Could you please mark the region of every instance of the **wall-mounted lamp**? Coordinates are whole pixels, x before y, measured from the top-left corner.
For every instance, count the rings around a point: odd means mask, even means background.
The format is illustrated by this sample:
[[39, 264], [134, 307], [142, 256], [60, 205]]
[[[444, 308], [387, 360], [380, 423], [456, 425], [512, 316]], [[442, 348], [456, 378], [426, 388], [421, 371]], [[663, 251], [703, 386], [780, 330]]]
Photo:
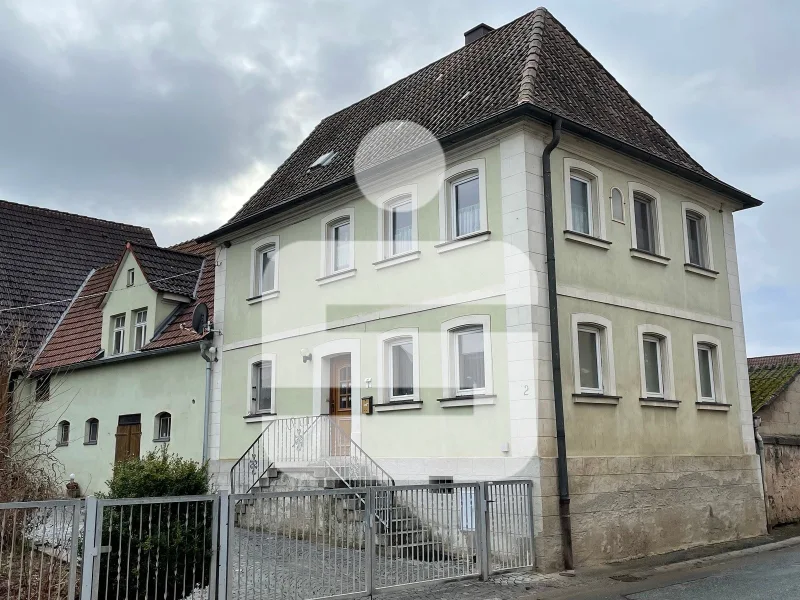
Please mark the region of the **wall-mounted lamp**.
[[310, 351], [306, 348], [302, 348], [301, 351], [301, 355], [304, 363], [308, 362], [312, 360], [312, 355]]

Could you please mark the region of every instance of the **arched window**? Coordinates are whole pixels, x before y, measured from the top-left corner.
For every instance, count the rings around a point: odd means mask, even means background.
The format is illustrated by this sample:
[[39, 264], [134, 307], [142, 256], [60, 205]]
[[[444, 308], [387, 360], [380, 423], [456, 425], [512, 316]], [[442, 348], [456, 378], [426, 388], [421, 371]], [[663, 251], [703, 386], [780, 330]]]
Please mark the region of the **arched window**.
[[159, 442], [166, 442], [170, 440], [171, 434], [171, 414], [167, 412], [161, 412], [155, 416], [155, 436], [154, 441]]
[[98, 441], [99, 427], [99, 420], [95, 418], [91, 418], [86, 421], [85, 426], [85, 430], [84, 445], [96, 445]]
[[67, 420], [59, 422], [57, 429], [57, 437], [56, 446], [67, 446], [69, 443], [70, 428], [70, 424]]
[[574, 393], [576, 402], [589, 402], [593, 397], [602, 398], [602, 403], [617, 403], [614, 358], [614, 353], [611, 321], [601, 316], [583, 313], [574, 313], [571, 318], [573, 359]]

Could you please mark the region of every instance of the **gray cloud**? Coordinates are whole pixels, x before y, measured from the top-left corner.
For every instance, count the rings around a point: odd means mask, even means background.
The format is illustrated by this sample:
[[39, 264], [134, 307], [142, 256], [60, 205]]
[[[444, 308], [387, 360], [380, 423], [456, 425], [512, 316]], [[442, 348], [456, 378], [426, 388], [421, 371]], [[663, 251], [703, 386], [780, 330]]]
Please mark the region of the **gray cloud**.
[[[87, 3], [77, 0], [0, 0], [0, 197], [150, 226], [161, 243], [172, 243], [204, 233], [230, 216], [320, 119], [459, 47], [462, 32], [480, 21], [498, 26], [534, 8], [521, 0], [502, 2], [354, 2], [255, 2], [211, 0], [110, 0]], [[800, 294], [800, 261], [795, 261], [800, 188], [800, 72], [790, 66], [800, 49], [795, 30], [800, 8], [792, 2], [763, 3], [756, 12], [749, 3], [721, 1], [563, 1], [549, 8], [698, 161], [716, 175], [766, 201], [765, 207], [736, 215], [749, 346], [753, 352], [800, 350], [800, 321], [792, 309]]]

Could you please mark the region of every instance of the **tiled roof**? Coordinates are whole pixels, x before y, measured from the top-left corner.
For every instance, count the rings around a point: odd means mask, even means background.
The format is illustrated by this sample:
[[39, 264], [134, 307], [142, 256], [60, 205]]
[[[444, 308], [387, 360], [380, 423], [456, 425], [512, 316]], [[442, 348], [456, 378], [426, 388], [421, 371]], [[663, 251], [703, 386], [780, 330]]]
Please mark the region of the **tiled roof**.
[[18, 310], [0, 312], [0, 333], [13, 323], [21, 323], [28, 328], [27, 355], [33, 356], [62, 314], [91, 269], [115, 262], [125, 241], [148, 244], [156, 244], [150, 229], [4, 201], [0, 201], [0, 309], [38, 304], [45, 304]]
[[800, 354], [786, 354], [760, 357], [748, 358], [748, 363], [752, 406], [754, 413], [770, 403], [792, 383], [800, 373]]
[[[355, 164], [357, 149], [367, 134], [375, 127], [393, 120], [407, 120], [422, 126], [441, 139], [523, 105], [533, 106], [574, 122], [581, 126], [705, 178], [713, 179], [628, 93], [578, 41], [545, 9], [539, 8], [475, 41], [355, 104], [324, 119], [305, 140], [221, 230], [228, 230], [255, 216], [265, 214], [281, 205], [352, 178], [356, 170], [382, 163], [419, 147], [426, 139], [398, 130], [392, 134], [392, 143], [380, 148], [372, 147], [367, 162]], [[328, 152], [337, 153], [328, 166], [309, 170], [313, 162]]]
[[[102, 309], [101, 304], [104, 295], [108, 290], [118, 267], [116, 263], [99, 269], [89, 278], [81, 292], [53, 334], [34, 365], [36, 371], [58, 369], [97, 358], [101, 351], [102, 321]], [[172, 247], [173, 254], [190, 257], [201, 264], [201, 272], [193, 274], [192, 293], [197, 288], [197, 297], [178, 311], [156, 339], [143, 348], [142, 352], [176, 346], [200, 340], [202, 337], [191, 330], [191, 315], [197, 303], [204, 302], [209, 306], [209, 314], [213, 318], [214, 272], [214, 244], [199, 244], [192, 241]], [[138, 253], [140, 246], [136, 246], [133, 252]]]
[[204, 259], [202, 255], [191, 254], [171, 248], [162, 248], [152, 245], [128, 244], [151, 287], [157, 291], [179, 294], [193, 298], [198, 279], [198, 274]]

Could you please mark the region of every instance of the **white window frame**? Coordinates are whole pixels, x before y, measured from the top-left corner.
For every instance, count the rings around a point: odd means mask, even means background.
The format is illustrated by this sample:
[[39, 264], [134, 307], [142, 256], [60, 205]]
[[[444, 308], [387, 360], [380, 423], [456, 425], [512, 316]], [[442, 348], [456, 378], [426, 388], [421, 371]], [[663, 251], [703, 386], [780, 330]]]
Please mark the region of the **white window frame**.
[[649, 197], [651, 201], [651, 215], [653, 219], [654, 253], [662, 257], [666, 257], [664, 242], [662, 208], [661, 196], [657, 191], [643, 184], [636, 182], [628, 182], [628, 197], [630, 221], [631, 225], [630, 229], [631, 233], [631, 251], [645, 253], [647, 251], [640, 250], [637, 245], [636, 223], [634, 194], [640, 194]]
[[[248, 362], [248, 366], [246, 404], [246, 410], [245, 415], [249, 417], [263, 417], [277, 414], [276, 409], [276, 354], [262, 354], [252, 357]], [[269, 411], [258, 411], [253, 400], [252, 392], [254, 384], [255, 367], [265, 362], [271, 363], [271, 384], [270, 388], [271, 400], [271, 406]]]
[[[682, 202], [682, 225], [684, 237], [684, 241], [685, 261], [686, 265], [710, 270], [714, 270], [714, 263], [710, 228], [711, 224], [710, 214], [706, 209], [699, 205], [691, 202]], [[687, 223], [687, 213], [694, 213], [702, 217], [704, 231], [702, 233], [702, 238], [701, 242], [703, 245], [702, 251], [704, 255], [706, 264], [698, 265], [690, 262], [689, 237]]]
[[[469, 239], [488, 232], [488, 225], [486, 191], [486, 168], [484, 159], [476, 159], [457, 164], [447, 169], [440, 178], [439, 185], [439, 215], [440, 241], [443, 243]], [[470, 178], [473, 174], [477, 174], [479, 195], [479, 215], [480, 223], [478, 231], [460, 236], [455, 236], [455, 198], [453, 192], [454, 186]]]
[[58, 423], [56, 433], [56, 446], [69, 446], [70, 427], [71, 428], [70, 422], [66, 420], [63, 420]]
[[[392, 189], [378, 199], [379, 210], [378, 210], [377, 260], [374, 265], [379, 268], [413, 260], [419, 257], [418, 240], [418, 197], [417, 184]], [[392, 253], [392, 247], [391, 215], [394, 208], [407, 202], [411, 203], [411, 250], [401, 253]]]
[[[275, 297], [279, 294], [279, 279], [280, 245], [279, 235], [271, 235], [259, 239], [251, 245], [251, 261], [250, 284], [251, 297], [247, 300], [263, 300]], [[271, 247], [274, 247], [275, 252], [273, 261], [275, 274], [273, 287], [268, 290], [263, 289], [263, 285], [261, 268], [262, 254]]]
[[[99, 438], [99, 420], [95, 418], [89, 418], [85, 423], [85, 434], [84, 445], [97, 445]], [[92, 440], [91, 431], [91, 425], [96, 425], [95, 436]]]
[[[378, 337], [378, 354], [379, 358], [378, 371], [378, 387], [381, 403], [388, 404], [394, 402], [421, 401], [420, 390], [419, 328], [402, 328], [385, 332]], [[395, 345], [410, 341], [412, 345], [412, 366], [413, 394], [409, 396], [393, 397], [392, 393], [393, 383], [391, 347]]]
[[577, 232], [574, 228], [572, 217], [571, 180], [574, 177], [588, 183], [589, 199], [588, 205], [590, 221], [590, 231], [588, 236], [604, 240], [606, 239], [606, 228], [603, 177], [602, 171], [590, 164], [574, 158], [564, 158], [564, 175], [566, 222], [566, 230], [582, 235], [588, 235], [582, 232]]
[[[134, 351], [138, 351], [147, 344], [147, 314], [148, 310], [146, 309], [140, 309], [133, 312], [133, 324], [134, 330], [133, 334], [134, 346]], [[142, 345], [136, 348], [140, 330], [142, 330], [141, 337]], [[139, 320], [139, 315], [144, 313], [145, 317], [144, 321], [140, 323]]]
[[[671, 335], [670, 331], [657, 325], [649, 324], [642, 324], [637, 327], [638, 337], [640, 372], [640, 399], [665, 400], [676, 400], [675, 395], [674, 372], [673, 364]], [[660, 395], [647, 392], [644, 352], [644, 344], [645, 338], [655, 338], [659, 340], [658, 349], [662, 391]]]
[[[126, 314], [119, 314], [111, 317], [112, 322], [111, 343], [111, 355], [119, 355], [125, 353], [125, 326]], [[117, 351], [117, 344], [116, 342], [117, 334], [120, 334], [120, 338], [119, 351]], [[122, 325], [118, 325], [118, 319], [122, 318]]]
[[[491, 321], [489, 315], [468, 315], [445, 321], [441, 327], [442, 337], [441, 341], [442, 361], [442, 384], [444, 398], [454, 398], [476, 396], [490, 396], [494, 395], [493, 376]], [[484, 373], [485, 385], [483, 390], [473, 391], [458, 391], [458, 373], [457, 336], [458, 332], [471, 327], [482, 327], [483, 331], [484, 355]]]
[[[619, 187], [614, 186], [611, 189], [609, 196], [611, 219], [616, 222], [620, 223], [625, 224], [625, 197], [622, 191]], [[619, 195], [621, 206], [620, 205], [621, 213], [620, 218], [616, 218], [614, 214], [614, 200], [613, 198], [615, 190]]]
[[[571, 317], [571, 330], [573, 362], [573, 376], [574, 394], [594, 394], [610, 396], [617, 396], [613, 339], [613, 328], [610, 320], [601, 316], [587, 313], [573, 313]], [[601, 390], [589, 390], [582, 388], [580, 380], [580, 363], [578, 333], [582, 327], [595, 329], [599, 334], [598, 341], [600, 347], [597, 358], [600, 363], [600, 374]]]
[[[154, 436], [153, 441], [159, 443], [169, 442], [171, 440], [172, 418], [172, 414], [168, 411], [161, 411], [154, 416]], [[169, 435], [165, 437], [161, 437], [161, 421], [166, 418], [169, 419]]]
[[[346, 207], [330, 213], [321, 220], [321, 241], [320, 276], [317, 281], [321, 284], [351, 276], [355, 274], [355, 212], [353, 207]], [[349, 266], [344, 269], [334, 270], [334, 243], [329, 234], [331, 227], [346, 219], [350, 222], [350, 237], [348, 262]]]
[[[726, 389], [724, 375], [722, 348], [722, 344], [720, 340], [713, 336], [702, 334], [694, 334], [693, 339], [694, 359], [695, 363], [696, 375], [697, 403], [704, 404], [727, 404]], [[712, 385], [715, 397], [713, 401], [705, 398], [701, 397], [701, 391], [700, 368], [697, 349], [702, 346], [709, 347], [712, 351]]]
[[135, 280], [135, 269], [132, 268], [127, 270], [126, 279], [126, 287], [130, 287], [134, 286]]

